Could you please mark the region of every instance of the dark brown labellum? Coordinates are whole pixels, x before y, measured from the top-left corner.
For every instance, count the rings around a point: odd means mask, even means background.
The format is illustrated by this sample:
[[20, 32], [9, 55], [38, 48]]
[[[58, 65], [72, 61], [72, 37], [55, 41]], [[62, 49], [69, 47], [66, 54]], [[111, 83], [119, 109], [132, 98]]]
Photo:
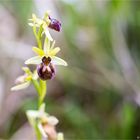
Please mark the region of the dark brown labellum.
[[47, 80], [52, 79], [55, 75], [55, 70], [54, 66], [51, 62], [51, 58], [50, 57], [46, 58], [45, 55], [42, 59], [42, 63], [37, 66], [37, 70], [39, 77], [43, 80]]
[[61, 23], [57, 20], [53, 18], [49, 17], [50, 21], [51, 21], [48, 27], [55, 30], [59, 32], [61, 28]]

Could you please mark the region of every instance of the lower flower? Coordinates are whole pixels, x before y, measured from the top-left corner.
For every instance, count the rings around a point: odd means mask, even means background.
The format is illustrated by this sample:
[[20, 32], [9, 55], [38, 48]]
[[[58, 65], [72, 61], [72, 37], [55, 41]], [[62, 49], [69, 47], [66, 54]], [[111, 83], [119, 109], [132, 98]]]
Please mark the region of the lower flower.
[[57, 118], [53, 116], [51, 116], [45, 112], [45, 104], [43, 104], [41, 105], [39, 110], [28, 110], [26, 113], [29, 121], [33, 128], [36, 129], [36, 125], [37, 127], [37, 128], [43, 137], [47, 138], [47, 140], [63, 140], [63, 133], [57, 133], [56, 129], [55, 128], [55, 127], [58, 123], [59, 122]]

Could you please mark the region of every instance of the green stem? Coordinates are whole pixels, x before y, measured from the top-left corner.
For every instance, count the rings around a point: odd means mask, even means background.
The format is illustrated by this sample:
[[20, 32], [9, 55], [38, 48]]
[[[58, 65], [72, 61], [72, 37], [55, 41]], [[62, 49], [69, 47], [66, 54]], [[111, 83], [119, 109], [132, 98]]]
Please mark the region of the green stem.
[[[39, 80], [33, 80], [32, 78], [32, 82], [38, 94], [38, 108], [40, 108], [41, 104], [42, 104], [46, 94], [47, 88], [46, 81], [44, 81], [40, 79], [40, 82], [37, 81]], [[41, 25], [38, 31], [38, 33], [35, 26], [33, 26], [33, 30], [35, 37], [37, 41], [37, 43], [39, 48], [42, 49], [42, 35], [43, 29], [42, 25]], [[37, 140], [41, 140], [42, 138], [42, 136], [39, 129], [37, 125], [38, 124], [37, 122], [35, 126], [34, 126], [37, 139]]]
[[38, 103], [38, 107], [40, 107], [40, 106], [43, 102], [44, 98], [46, 94], [47, 88], [46, 81], [44, 81], [40, 79], [40, 83], [36, 80], [32, 80], [32, 82], [38, 94], [39, 99]]
[[[43, 102], [44, 98], [46, 94], [47, 88], [46, 81], [42, 81], [40, 78], [40, 82], [39, 84], [38, 80], [33, 80], [32, 78], [32, 82], [38, 94], [39, 99], [38, 104], [38, 109], [40, 107]], [[37, 140], [42, 140], [42, 136], [39, 129], [37, 125], [39, 123], [36, 123], [36, 125], [34, 127], [36, 135]]]
[[39, 97], [41, 96], [41, 90], [40, 85], [37, 80], [33, 80], [32, 78], [32, 82], [37, 92]]
[[40, 83], [41, 93], [39, 97], [39, 108], [40, 106], [43, 102], [44, 99], [47, 92], [47, 86], [46, 81], [44, 81], [40, 79]]
[[41, 25], [38, 31], [38, 36], [41, 41], [41, 37], [42, 35], [43, 29], [42, 25]]
[[39, 48], [42, 49], [42, 46], [41, 37], [39, 37], [37, 33], [36, 28], [37, 27], [33, 26], [33, 32], [37, 41], [37, 43]]
[[34, 128], [35, 128], [35, 131], [37, 140], [42, 140], [42, 136], [39, 129], [37, 125], [37, 122]]
[[42, 48], [42, 40], [41, 40], [43, 29], [42, 25], [41, 25], [38, 31], [38, 35], [37, 33], [38, 37], [38, 45], [41, 50]]

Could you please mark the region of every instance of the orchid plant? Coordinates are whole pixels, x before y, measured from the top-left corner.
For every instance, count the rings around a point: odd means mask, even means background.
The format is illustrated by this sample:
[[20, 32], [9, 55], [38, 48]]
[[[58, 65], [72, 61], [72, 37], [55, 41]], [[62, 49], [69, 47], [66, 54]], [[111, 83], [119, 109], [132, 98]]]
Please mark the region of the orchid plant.
[[44, 137], [48, 140], [63, 140], [63, 133], [57, 133], [55, 127], [59, 121], [56, 117], [52, 116], [45, 112], [45, 103], [43, 102], [47, 92], [47, 82], [54, 77], [56, 73], [55, 70], [55, 65], [60, 65], [67, 66], [67, 62], [60, 58], [55, 55], [60, 51], [60, 47], [55, 47], [55, 42], [49, 32], [49, 28], [59, 32], [61, 28], [61, 23], [57, 20], [51, 17], [50, 16], [49, 12], [46, 12], [43, 18], [39, 18], [34, 14], [32, 14], [32, 18], [28, 20], [30, 21], [29, 26], [32, 26], [33, 32], [35, 36], [37, 43], [37, 47], [32, 47], [32, 49], [35, 53], [37, 55], [25, 61], [26, 66], [27, 65], [36, 65], [36, 69], [32, 72], [29, 68], [30, 67], [23, 67], [22, 70], [24, 71], [24, 75], [20, 76], [16, 79], [16, 85], [10, 89], [13, 91], [19, 90], [27, 88], [30, 84], [33, 84], [38, 94], [38, 110], [28, 110], [26, 113], [29, 122], [34, 129], [36, 134], [37, 139], [40, 140]]

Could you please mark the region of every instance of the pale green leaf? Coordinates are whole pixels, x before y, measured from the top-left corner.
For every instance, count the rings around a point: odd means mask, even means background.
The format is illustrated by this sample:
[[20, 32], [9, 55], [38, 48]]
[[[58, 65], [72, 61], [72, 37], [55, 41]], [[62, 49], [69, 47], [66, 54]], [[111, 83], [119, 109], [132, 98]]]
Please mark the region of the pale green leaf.
[[42, 57], [40, 56], [36, 56], [34, 57], [33, 57], [25, 61], [25, 64], [28, 64], [26, 65], [31, 64], [35, 64], [36, 65], [41, 63], [42, 61]]
[[40, 56], [44, 56], [45, 55], [43, 50], [36, 47], [32, 47], [32, 49], [36, 54]]
[[45, 34], [47, 38], [51, 41], [53, 41], [53, 39], [50, 34], [48, 29], [45, 29]]
[[52, 63], [55, 65], [60, 65], [67, 66], [68, 65], [67, 62], [60, 58], [55, 56], [53, 56], [52, 59]]
[[50, 49], [50, 41], [46, 36], [44, 43], [44, 53], [47, 55]]
[[53, 49], [55, 44], [55, 39], [52, 43], [51, 48], [52, 49]]
[[25, 82], [21, 84], [19, 84], [11, 88], [12, 91], [15, 91], [27, 88], [30, 84], [30, 81], [26, 82]]
[[36, 23], [28, 23], [29, 26], [35, 27], [39, 27], [40, 25]]

